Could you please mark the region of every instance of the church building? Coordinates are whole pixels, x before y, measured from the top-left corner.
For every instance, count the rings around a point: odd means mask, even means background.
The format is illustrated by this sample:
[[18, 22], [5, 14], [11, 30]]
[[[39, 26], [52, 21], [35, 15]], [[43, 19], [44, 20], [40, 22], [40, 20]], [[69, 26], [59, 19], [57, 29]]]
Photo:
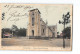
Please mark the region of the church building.
[[32, 9], [34, 10], [30, 10], [29, 13], [29, 22], [27, 30], [27, 36], [32, 37], [50, 37], [54, 38], [57, 37], [57, 25], [48, 26], [47, 22], [45, 22], [42, 20], [40, 11], [37, 9]]

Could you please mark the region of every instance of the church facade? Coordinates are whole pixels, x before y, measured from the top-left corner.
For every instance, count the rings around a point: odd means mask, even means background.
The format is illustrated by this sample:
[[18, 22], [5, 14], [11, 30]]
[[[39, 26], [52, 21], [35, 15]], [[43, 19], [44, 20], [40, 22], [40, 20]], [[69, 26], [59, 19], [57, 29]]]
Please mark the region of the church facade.
[[27, 30], [27, 36], [32, 37], [54, 37], [52, 38], [57, 37], [57, 25], [48, 26], [47, 23], [48, 22], [45, 22], [42, 20], [40, 11], [37, 9], [32, 9], [34, 10], [30, 10], [29, 13], [29, 22]]

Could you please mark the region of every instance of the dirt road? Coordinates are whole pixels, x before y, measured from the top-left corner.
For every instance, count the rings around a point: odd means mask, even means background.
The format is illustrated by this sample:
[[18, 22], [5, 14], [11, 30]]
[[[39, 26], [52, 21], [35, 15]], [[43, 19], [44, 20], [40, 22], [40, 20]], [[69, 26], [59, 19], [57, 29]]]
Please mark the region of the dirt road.
[[[2, 38], [2, 46], [45, 46], [49, 47], [47, 46], [52, 47], [63, 47], [63, 39], [51, 39], [47, 40], [37, 39], [28, 39], [24, 37], [22, 38]], [[69, 39], [65, 39], [65, 43], [66, 47], [69, 47], [70, 45], [70, 40]]]

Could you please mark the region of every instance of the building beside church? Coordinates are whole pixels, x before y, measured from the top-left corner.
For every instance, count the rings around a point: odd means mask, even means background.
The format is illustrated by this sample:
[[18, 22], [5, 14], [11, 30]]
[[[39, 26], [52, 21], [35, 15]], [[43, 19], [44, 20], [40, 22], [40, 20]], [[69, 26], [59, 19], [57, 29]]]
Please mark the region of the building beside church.
[[52, 38], [57, 37], [57, 25], [48, 26], [47, 22], [45, 22], [42, 20], [40, 11], [37, 9], [32, 9], [34, 10], [30, 10], [29, 13], [29, 22], [27, 30], [27, 36], [32, 37], [54, 37]]

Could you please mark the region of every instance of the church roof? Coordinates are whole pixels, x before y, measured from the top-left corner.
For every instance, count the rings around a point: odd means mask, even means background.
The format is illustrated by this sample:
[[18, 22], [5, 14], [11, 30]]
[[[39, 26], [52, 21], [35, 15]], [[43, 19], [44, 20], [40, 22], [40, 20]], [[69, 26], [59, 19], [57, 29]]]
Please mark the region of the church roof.
[[41, 14], [39, 10], [36, 8], [36, 9], [29, 10], [32, 11], [38, 10], [39, 13]]
[[56, 25], [51, 25], [53, 26], [49, 26], [47, 27], [54, 28], [56, 27]]
[[53, 26], [48, 26], [48, 27], [54, 34], [54, 30], [56, 27], [56, 25], [51, 25]]

